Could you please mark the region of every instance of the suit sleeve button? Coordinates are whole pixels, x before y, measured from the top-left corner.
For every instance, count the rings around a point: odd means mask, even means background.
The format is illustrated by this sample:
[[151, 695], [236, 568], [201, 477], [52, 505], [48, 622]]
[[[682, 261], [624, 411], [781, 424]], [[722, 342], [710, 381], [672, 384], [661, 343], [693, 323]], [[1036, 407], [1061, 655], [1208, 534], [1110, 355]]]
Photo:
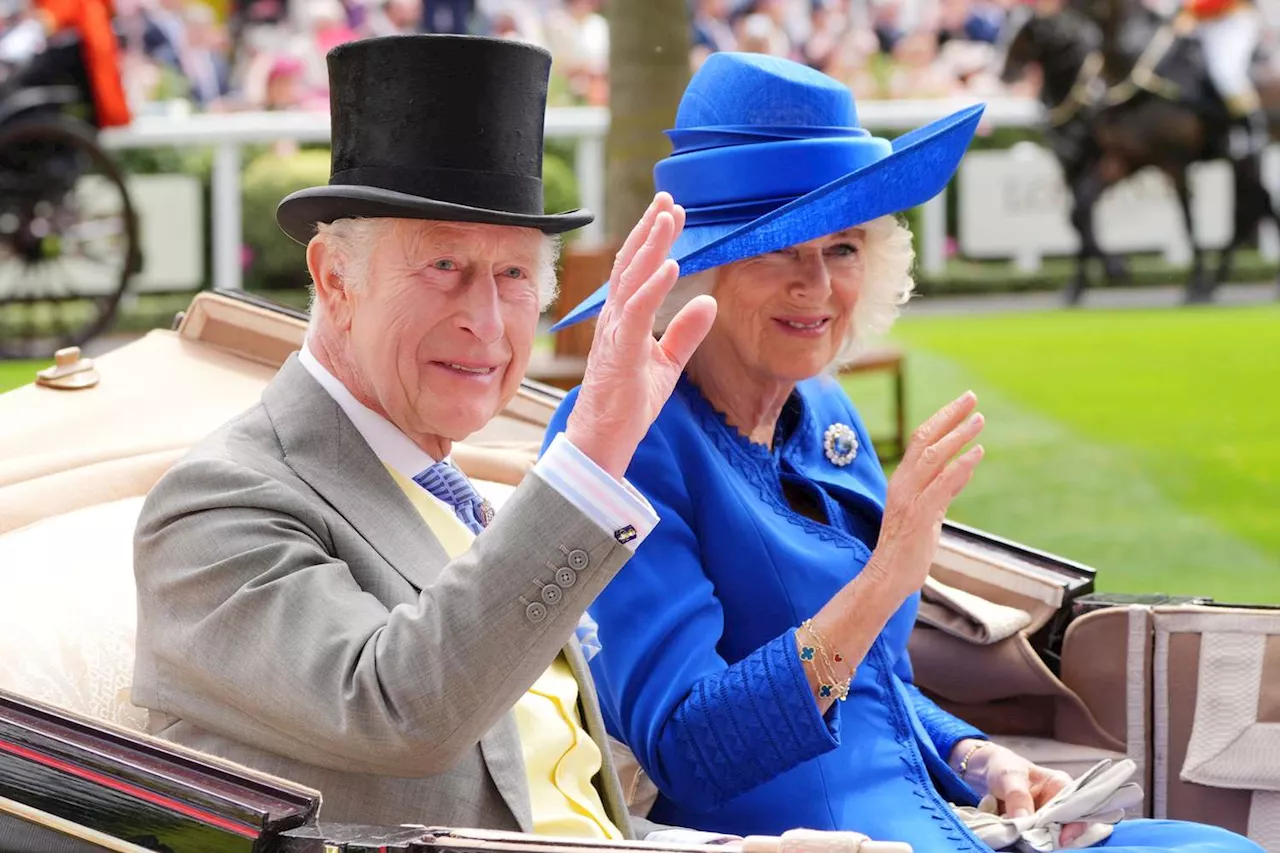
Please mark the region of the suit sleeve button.
[[529, 621], [536, 623], [543, 621], [546, 617], [548, 612], [546, 606], [540, 602], [531, 602], [526, 609], [526, 616]]
[[584, 551], [579, 549], [574, 549], [568, 555], [568, 566], [576, 571], [581, 571], [587, 568], [589, 564], [588, 554]]
[[567, 589], [573, 586], [577, 578], [577, 574], [572, 568], [562, 567], [555, 572], [555, 582], [559, 587]]
[[554, 584], [548, 584], [542, 588], [541, 595], [542, 600], [548, 605], [554, 606], [562, 600], [563, 596], [561, 588]]

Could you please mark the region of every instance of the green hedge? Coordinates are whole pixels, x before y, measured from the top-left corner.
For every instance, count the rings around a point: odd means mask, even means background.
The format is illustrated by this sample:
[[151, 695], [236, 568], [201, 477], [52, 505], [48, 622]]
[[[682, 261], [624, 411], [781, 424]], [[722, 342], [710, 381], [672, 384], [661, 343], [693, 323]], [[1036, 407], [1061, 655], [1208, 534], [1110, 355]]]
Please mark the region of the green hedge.
[[[242, 174], [244, 233], [248, 264], [245, 275], [246, 288], [255, 289], [273, 289], [305, 287], [308, 282], [304, 248], [282, 233], [275, 222], [275, 210], [281, 199], [298, 189], [327, 183], [331, 159], [327, 149], [302, 150], [284, 157], [268, 152], [248, 163]], [[578, 206], [578, 187], [572, 167], [560, 157], [549, 154], [544, 158], [543, 178], [546, 211], [564, 211]]]
[[246, 251], [245, 285], [251, 289], [289, 289], [306, 287], [309, 280], [305, 259], [305, 248], [285, 235], [276, 224], [275, 211], [280, 201], [292, 192], [327, 182], [330, 168], [330, 154], [323, 150], [301, 150], [285, 157], [268, 151], [249, 162], [243, 170], [241, 184], [244, 240]]

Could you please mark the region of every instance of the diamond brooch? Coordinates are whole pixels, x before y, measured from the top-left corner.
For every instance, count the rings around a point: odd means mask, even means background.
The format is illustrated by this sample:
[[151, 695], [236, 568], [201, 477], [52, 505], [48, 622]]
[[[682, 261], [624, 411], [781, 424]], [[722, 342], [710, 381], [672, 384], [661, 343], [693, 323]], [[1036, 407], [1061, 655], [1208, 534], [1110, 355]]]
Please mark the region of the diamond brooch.
[[828, 427], [825, 432], [823, 442], [825, 455], [832, 464], [842, 467], [853, 461], [857, 454], [858, 448], [858, 443], [856, 435], [849, 425], [841, 423], [834, 423]]

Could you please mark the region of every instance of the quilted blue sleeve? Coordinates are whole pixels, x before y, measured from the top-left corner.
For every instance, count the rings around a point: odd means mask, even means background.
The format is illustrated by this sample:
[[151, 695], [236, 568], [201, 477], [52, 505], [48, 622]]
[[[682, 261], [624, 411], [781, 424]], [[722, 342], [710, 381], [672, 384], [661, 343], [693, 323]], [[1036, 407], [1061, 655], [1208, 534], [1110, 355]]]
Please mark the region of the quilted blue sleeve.
[[[627, 472], [627, 479], [647, 497], [660, 517], [656, 529], [589, 609], [597, 623], [601, 650], [590, 663], [609, 733], [626, 744], [663, 794], [689, 810], [709, 810], [839, 745], [838, 713], [820, 714], [795, 648], [793, 628], [730, 666], [717, 650], [724, 623], [723, 610], [701, 565], [697, 538], [689, 523], [691, 499], [685, 477], [697, 477], [678, 459], [658, 423], [650, 431]], [[547, 441], [563, 428], [575, 397], [570, 395], [552, 420]]]

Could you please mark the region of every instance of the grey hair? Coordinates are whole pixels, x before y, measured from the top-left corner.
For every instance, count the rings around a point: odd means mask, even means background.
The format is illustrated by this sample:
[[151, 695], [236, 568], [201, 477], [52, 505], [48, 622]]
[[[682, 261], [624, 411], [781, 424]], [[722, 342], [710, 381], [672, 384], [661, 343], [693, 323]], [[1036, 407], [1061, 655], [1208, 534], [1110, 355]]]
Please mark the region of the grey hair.
[[[334, 272], [352, 287], [361, 288], [367, 283], [365, 273], [379, 241], [392, 232], [397, 224], [395, 219], [351, 217], [318, 224], [314, 240], [324, 240], [334, 249]], [[542, 255], [534, 274], [539, 290], [539, 308], [544, 311], [556, 298], [558, 291], [556, 270], [562, 245], [560, 236], [547, 234], [544, 238]], [[316, 295], [316, 289], [313, 281], [310, 286], [310, 312], [313, 326], [323, 309]]]
[[[827, 369], [835, 370], [852, 362], [873, 339], [887, 334], [899, 315], [901, 306], [909, 301], [915, 285], [912, 273], [915, 257], [911, 231], [898, 216], [888, 215], [861, 224], [865, 234], [863, 250], [864, 278], [848, 331], [840, 349]], [[657, 312], [654, 327], [655, 334], [663, 332], [678, 312], [697, 295], [714, 294], [720, 268], [713, 268], [680, 278]]]

